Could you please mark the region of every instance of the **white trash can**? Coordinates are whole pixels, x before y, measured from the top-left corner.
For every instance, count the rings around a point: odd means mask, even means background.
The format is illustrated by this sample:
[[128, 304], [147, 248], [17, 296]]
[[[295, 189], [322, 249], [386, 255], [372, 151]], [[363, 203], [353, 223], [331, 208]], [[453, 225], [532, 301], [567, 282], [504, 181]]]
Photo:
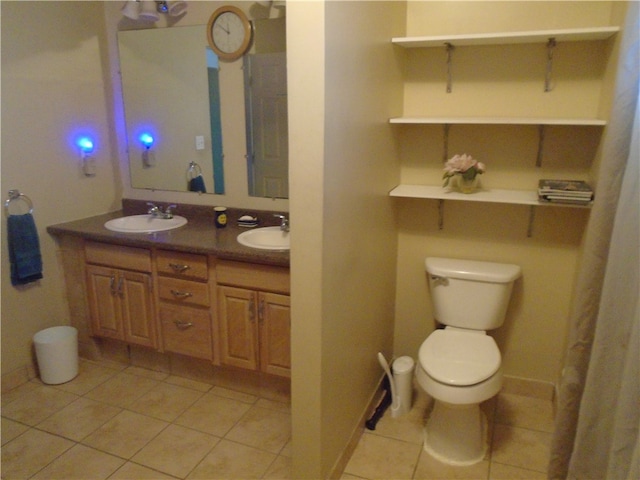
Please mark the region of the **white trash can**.
[[393, 361], [392, 366], [393, 377], [397, 396], [398, 396], [400, 405], [394, 412], [392, 409], [392, 417], [396, 417], [409, 412], [412, 406], [413, 388], [413, 373], [415, 364], [413, 358], [406, 356], [401, 356]]
[[69, 326], [59, 326], [45, 329], [38, 332], [33, 337], [40, 376], [41, 380], [47, 384], [59, 384], [67, 382], [76, 377], [78, 373], [78, 356], [77, 329]]

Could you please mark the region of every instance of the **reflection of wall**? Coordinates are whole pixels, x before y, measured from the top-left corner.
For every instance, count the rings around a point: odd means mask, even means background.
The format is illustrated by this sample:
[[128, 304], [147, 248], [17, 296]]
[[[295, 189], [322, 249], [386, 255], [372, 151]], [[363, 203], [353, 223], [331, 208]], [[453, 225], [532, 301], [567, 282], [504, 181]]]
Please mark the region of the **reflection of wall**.
[[[138, 188], [147, 188], [182, 191], [187, 189], [187, 171], [190, 161], [200, 165], [208, 192], [212, 192], [213, 184], [212, 141], [208, 100], [209, 94], [207, 77], [206, 42], [201, 26], [193, 26], [120, 32], [118, 37], [129, 151], [129, 165], [132, 185]], [[156, 139], [152, 148], [153, 161], [151, 166], [145, 166], [142, 160], [144, 149], [139, 140], [139, 136], [147, 131]], [[204, 150], [196, 150], [195, 136], [204, 136]]]

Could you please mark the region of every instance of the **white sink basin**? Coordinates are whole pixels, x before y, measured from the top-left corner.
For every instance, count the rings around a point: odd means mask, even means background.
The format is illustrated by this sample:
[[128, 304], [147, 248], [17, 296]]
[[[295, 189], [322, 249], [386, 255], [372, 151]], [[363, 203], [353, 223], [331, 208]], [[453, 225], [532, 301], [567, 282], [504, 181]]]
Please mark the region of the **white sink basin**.
[[253, 248], [267, 250], [290, 250], [290, 235], [288, 231], [282, 231], [279, 226], [273, 226], [271, 227], [264, 227], [244, 232], [238, 235], [237, 240], [240, 244]]
[[122, 217], [107, 221], [104, 225], [108, 230], [125, 233], [150, 233], [174, 229], [182, 226], [187, 223], [187, 219], [181, 216], [174, 215], [172, 219], [163, 219], [147, 214], [135, 215]]

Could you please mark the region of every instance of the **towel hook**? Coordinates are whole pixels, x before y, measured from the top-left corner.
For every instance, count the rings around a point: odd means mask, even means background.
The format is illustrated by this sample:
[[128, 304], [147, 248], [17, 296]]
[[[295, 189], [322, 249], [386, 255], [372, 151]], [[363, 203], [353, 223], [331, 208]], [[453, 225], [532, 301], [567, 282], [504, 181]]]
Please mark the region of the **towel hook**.
[[33, 213], [33, 204], [30, 198], [21, 193], [18, 189], [13, 189], [8, 191], [8, 197], [4, 204], [6, 215], [12, 215], [9, 211], [9, 207], [11, 202], [15, 200], [22, 200], [28, 205], [29, 209], [28, 213]]

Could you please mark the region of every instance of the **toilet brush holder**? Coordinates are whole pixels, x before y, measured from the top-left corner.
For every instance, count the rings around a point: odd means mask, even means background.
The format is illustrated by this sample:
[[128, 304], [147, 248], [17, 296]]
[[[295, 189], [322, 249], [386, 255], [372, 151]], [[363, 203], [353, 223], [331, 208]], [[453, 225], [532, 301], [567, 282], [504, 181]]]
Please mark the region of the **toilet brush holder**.
[[411, 410], [413, 395], [413, 374], [415, 363], [411, 357], [407, 356], [401, 356], [393, 361], [392, 365], [393, 379], [398, 400], [399, 405], [391, 411], [394, 418], [407, 413]]

